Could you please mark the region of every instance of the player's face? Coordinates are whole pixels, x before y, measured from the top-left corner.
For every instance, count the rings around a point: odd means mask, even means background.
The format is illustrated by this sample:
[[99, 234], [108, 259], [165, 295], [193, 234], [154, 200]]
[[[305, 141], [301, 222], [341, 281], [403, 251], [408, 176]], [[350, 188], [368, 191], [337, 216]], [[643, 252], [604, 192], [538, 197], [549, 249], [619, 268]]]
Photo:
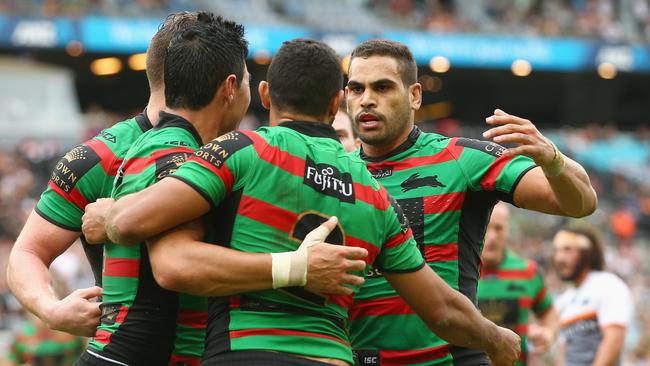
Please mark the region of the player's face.
[[487, 227], [484, 245], [481, 258], [484, 263], [488, 265], [498, 265], [502, 259], [509, 232], [509, 214], [507, 208], [502, 204], [498, 204], [493, 210], [490, 221]]
[[413, 120], [414, 112], [412, 105], [411, 86], [406, 86], [402, 81], [397, 62], [394, 58], [386, 56], [372, 56], [368, 58], [355, 57], [351, 62], [349, 70], [349, 79], [346, 89], [346, 99], [348, 111], [353, 118], [353, 126], [364, 143], [375, 146], [382, 146], [391, 145], [397, 140], [408, 135]]
[[355, 151], [358, 147], [352, 129], [352, 123], [349, 116], [344, 111], [338, 111], [332, 124], [332, 126], [336, 131], [339, 138], [344, 148], [348, 152]]
[[553, 239], [554, 253], [553, 258], [554, 266], [559, 276], [562, 280], [569, 281], [576, 280], [582, 269], [580, 265], [581, 253], [581, 248], [588, 244], [588, 238], [581, 235], [565, 231], [559, 231]]

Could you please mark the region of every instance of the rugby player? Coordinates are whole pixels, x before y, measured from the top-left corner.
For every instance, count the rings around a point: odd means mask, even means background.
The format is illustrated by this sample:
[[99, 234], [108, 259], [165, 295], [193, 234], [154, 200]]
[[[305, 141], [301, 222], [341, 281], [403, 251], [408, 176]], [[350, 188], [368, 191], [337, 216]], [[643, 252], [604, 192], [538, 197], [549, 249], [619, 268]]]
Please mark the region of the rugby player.
[[[401, 205], [427, 262], [450, 286], [459, 291], [475, 303], [482, 241], [492, 207], [500, 200], [525, 208], [552, 214], [580, 217], [593, 213], [597, 204], [597, 198], [585, 170], [577, 163], [565, 156], [527, 120], [498, 110], [486, 120], [491, 127], [483, 136], [495, 142], [479, 141], [466, 138], [449, 138], [433, 133], [424, 133], [414, 126], [414, 116], [422, 101], [422, 87], [417, 81], [417, 66], [409, 49], [401, 43], [384, 40], [371, 40], [362, 43], [352, 52], [346, 90], [347, 111], [354, 117], [354, 126], [363, 144], [359, 154], [367, 163], [368, 169]], [[350, 312], [352, 344], [366, 360], [380, 359], [382, 364], [453, 365], [488, 365], [488, 360], [482, 352], [452, 347], [434, 335], [395, 292], [387, 291], [387, 282], [379, 271], [372, 271]], [[506, 149], [497, 143], [515, 143], [517, 147]]]
[[[344, 151], [331, 124], [342, 97], [342, 74], [339, 61], [331, 48], [319, 42], [307, 40], [295, 40], [284, 44], [271, 62], [266, 81], [260, 83], [259, 90], [263, 105], [270, 109], [270, 127], [252, 131], [233, 132], [209, 142], [172, 175], [138, 193], [121, 198], [111, 207], [107, 223], [109, 237], [122, 241], [137, 241], [155, 235], [214, 210], [218, 217], [211, 224], [220, 228], [220, 237], [232, 248], [249, 252], [273, 252], [274, 281], [287, 282], [298, 265], [293, 257], [277, 253], [295, 249], [306, 232], [332, 216], [339, 216], [340, 223], [328, 238], [337, 244], [367, 248], [369, 255], [366, 262], [382, 269], [389, 280], [425, 320], [429, 326], [451, 342], [488, 350], [496, 365], [511, 365], [518, 357], [519, 339], [513, 332], [496, 326], [481, 316], [471, 302], [445, 284], [424, 262], [398, 206], [364, 168], [364, 163]], [[352, 300], [351, 296], [330, 296], [304, 291], [301, 287], [282, 290], [270, 290], [210, 299], [207, 338], [203, 364], [263, 365], [350, 365], [353, 361], [347, 334], [347, 309]], [[212, 269], [196, 265], [202, 245], [200, 234], [189, 225], [166, 234], [149, 243], [154, 276], [183, 279], [164, 281], [171, 289], [209, 295], [212, 284], [193, 279]]]
[[[166, 107], [160, 114], [159, 125], [136, 140], [124, 159], [112, 195], [117, 198], [144, 188], [174, 171], [206, 140], [234, 129], [249, 106], [250, 96], [245, 59], [247, 48], [243, 35], [243, 27], [201, 11], [197, 16], [197, 21], [174, 36], [168, 46], [164, 69]], [[94, 338], [78, 364], [119, 363], [137, 365], [186, 364], [198, 364], [203, 345], [202, 318], [202, 299], [164, 290], [155, 283], [149, 264], [149, 253], [144, 244], [125, 246], [118, 242], [105, 244], [104, 293], [103, 316]], [[248, 281], [240, 281], [245, 287], [254, 284], [255, 276], [271, 278], [270, 255], [250, 255], [211, 245], [203, 254], [208, 267], [222, 261], [218, 268], [229, 275], [228, 279], [218, 278], [215, 282], [226, 288], [238, 288], [231, 273], [238, 272]], [[331, 245], [327, 253], [335, 253], [344, 260], [346, 253], [360, 253], [359, 257], [364, 257], [367, 251], [357, 248], [337, 248]], [[317, 262], [310, 255], [304, 257], [303, 266], [305, 277], [301, 285], [308, 280], [306, 274], [308, 267]], [[338, 272], [358, 285], [364, 279], [346, 274], [343, 267]], [[86, 232], [86, 221], [99, 222], [90, 210], [84, 217], [84, 232]], [[363, 268], [364, 261], [349, 261], [356, 268]], [[324, 283], [332, 283], [331, 275], [321, 274]], [[173, 253], [164, 252], [166, 258], [174, 260]], [[325, 264], [331, 266], [337, 262], [330, 258]], [[316, 270], [316, 274], [332, 270], [326, 269]], [[351, 290], [340, 286], [345, 294]]]
[[[551, 296], [547, 291], [543, 278], [536, 262], [519, 257], [505, 246], [509, 238], [510, 223], [510, 214], [508, 206], [500, 201], [494, 208], [487, 228], [484, 246], [481, 256], [482, 264], [477, 296], [480, 310], [483, 315], [497, 324], [508, 328], [516, 332], [521, 337], [521, 356], [516, 365], [523, 366], [527, 361], [527, 338], [533, 342], [536, 354], [548, 351], [554, 342], [558, 324], [557, 313], [553, 307]], [[529, 333], [530, 313], [534, 312], [538, 324], [530, 324], [534, 329]]]
[[343, 108], [339, 108], [339, 109], [332, 124], [332, 126], [335, 130], [344, 148], [348, 152], [352, 152], [358, 149], [360, 145], [360, 141], [356, 135], [352, 127], [352, 122], [351, 118]]
[[[164, 107], [163, 65], [167, 46], [173, 34], [195, 20], [195, 14], [177, 13], [169, 16], [152, 39], [147, 51], [147, 67], [146, 71], [150, 89], [149, 101], [143, 113], [103, 130], [100, 134], [69, 151], [57, 164], [51, 175], [48, 187], [43, 193], [33, 212], [29, 216], [12, 249], [8, 264], [7, 277], [10, 288], [23, 307], [40, 318], [48, 327], [77, 335], [92, 336], [99, 322], [100, 312], [99, 303], [92, 301], [101, 294], [102, 246], [89, 246], [81, 232], [82, 217], [86, 205], [98, 199], [110, 196], [113, 181], [124, 156], [131, 145], [138, 137], [157, 123], [159, 111]], [[53, 291], [48, 268], [53, 261], [80, 238], [93, 272], [97, 286], [77, 290], [61, 300]]]
[[561, 334], [565, 344], [565, 365], [570, 366], [592, 365], [597, 366], [612, 366], [619, 365], [627, 328], [631, 320], [633, 309], [633, 302], [629, 288], [618, 276], [604, 271], [604, 259], [602, 243], [596, 231], [588, 227], [567, 226], [561, 229], [553, 239], [554, 251], [553, 262], [557, 273], [561, 279], [570, 283], [572, 287], [568, 289], [557, 299], [556, 303], [560, 317]]

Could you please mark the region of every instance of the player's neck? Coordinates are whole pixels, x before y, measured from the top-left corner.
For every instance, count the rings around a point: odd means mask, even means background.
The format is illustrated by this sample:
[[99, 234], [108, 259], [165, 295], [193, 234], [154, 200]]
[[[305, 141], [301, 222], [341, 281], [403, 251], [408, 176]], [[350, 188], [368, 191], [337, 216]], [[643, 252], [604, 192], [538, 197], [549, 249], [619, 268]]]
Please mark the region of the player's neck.
[[279, 111], [271, 107], [269, 114], [269, 126], [276, 126], [284, 122], [296, 121], [317, 123], [321, 123], [331, 125], [333, 118], [323, 116], [319, 117], [289, 112], [283, 111]]
[[161, 88], [160, 90], [152, 91], [149, 98], [146, 110], [147, 117], [154, 127], [157, 125], [159, 118], [159, 112], [165, 108], [165, 102], [164, 89]]
[[498, 268], [503, 262], [505, 258], [505, 250], [500, 253], [500, 255], [492, 260], [483, 260], [482, 263], [484, 269], [487, 270], [493, 270], [498, 269]]
[[185, 119], [192, 124], [201, 138], [202, 142], [206, 143], [211, 140], [230, 131], [224, 131], [220, 128], [221, 122], [221, 116], [213, 110], [206, 108], [197, 111], [186, 109], [174, 109], [165, 107], [165, 112], [179, 116]]
[[413, 128], [413, 122], [408, 124], [408, 125], [397, 138], [394, 139], [385, 143], [377, 144], [371, 144], [367, 143], [362, 140], [362, 146], [363, 152], [366, 156], [375, 158], [380, 157], [387, 155], [396, 149], [406, 141]]

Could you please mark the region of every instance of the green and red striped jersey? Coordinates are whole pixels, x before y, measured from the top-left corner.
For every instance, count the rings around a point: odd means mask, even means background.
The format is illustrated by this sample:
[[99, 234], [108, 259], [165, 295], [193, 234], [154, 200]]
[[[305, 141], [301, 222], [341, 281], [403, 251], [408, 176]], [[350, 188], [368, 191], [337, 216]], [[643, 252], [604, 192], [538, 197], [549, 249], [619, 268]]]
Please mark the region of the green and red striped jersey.
[[17, 332], [9, 350], [8, 359], [12, 364], [21, 365], [49, 365], [72, 366], [74, 362], [84, 348], [84, 341], [81, 337], [77, 337], [69, 334], [49, 329], [43, 325], [39, 327], [30, 322], [25, 325], [19, 332]]
[[[116, 173], [132, 143], [152, 127], [151, 123], [144, 112], [135, 117], [121, 122], [101, 132], [95, 137], [72, 149], [61, 159], [57, 163], [51, 174], [47, 189], [43, 192], [35, 210], [39, 215], [51, 223], [64, 229], [81, 232], [81, 220], [86, 205], [95, 201], [100, 198], [110, 197]], [[89, 245], [82, 234], [81, 239], [83, 247], [92, 269], [97, 284], [101, 286], [101, 278], [103, 250], [101, 245]]]
[[[333, 128], [323, 123], [292, 121], [274, 127], [230, 133], [214, 140], [202, 148], [172, 176], [194, 187], [214, 207], [218, 217], [214, 224], [223, 228], [219, 243], [227, 243], [231, 248], [247, 252], [282, 252], [296, 250], [307, 233], [332, 216], [339, 217], [339, 225], [326, 240], [335, 244], [362, 247], [368, 249], [367, 263], [388, 272], [410, 272], [422, 268], [424, 262], [400, 209], [365, 168], [363, 160], [348, 155], [343, 149]], [[210, 298], [209, 303], [209, 317], [204, 360], [214, 360], [228, 352], [247, 350], [267, 350], [315, 357], [334, 358], [353, 363], [348, 334], [348, 308], [352, 301], [352, 296], [320, 296], [298, 287], [248, 293], [238, 296]]]
[[482, 268], [478, 289], [478, 296], [479, 306], [483, 315], [498, 325], [509, 328], [521, 336], [521, 357], [517, 365], [522, 366], [526, 364], [526, 337], [531, 309], [537, 315], [542, 315], [552, 307], [552, 297], [547, 292], [543, 279], [536, 262], [522, 258], [506, 249], [502, 263], [495, 269]]
[[[129, 365], [174, 365], [179, 364], [198, 365], [202, 354], [207, 318], [207, 299], [178, 293], [161, 288], [153, 277], [146, 244], [142, 243], [130, 247], [112, 243], [105, 243], [104, 248], [103, 297], [101, 322], [89, 347], [89, 351], [102, 357]], [[202, 144], [199, 135], [189, 122], [178, 116], [161, 112], [159, 124], [138, 139], [126, 155], [117, 177], [112, 196], [118, 199], [125, 195], [140, 191], [173, 172]]]
[[[462, 138], [448, 138], [434, 133], [423, 133], [415, 126], [406, 142], [384, 157], [372, 158], [358, 152], [367, 163], [367, 168], [398, 202], [404, 211], [419, 247], [431, 268], [453, 288], [458, 290], [475, 303], [481, 251], [486, 227], [493, 207], [500, 199], [512, 203], [514, 190], [519, 180], [535, 164], [528, 158], [519, 156], [514, 158], [501, 156], [504, 148], [493, 143]], [[441, 365], [471, 365], [489, 362], [483, 352], [451, 346], [430, 331], [426, 325], [392, 288], [379, 271], [374, 270], [367, 279], [350, 310], [352, 346], [358, 352], [360, 364], [369, 365]]]

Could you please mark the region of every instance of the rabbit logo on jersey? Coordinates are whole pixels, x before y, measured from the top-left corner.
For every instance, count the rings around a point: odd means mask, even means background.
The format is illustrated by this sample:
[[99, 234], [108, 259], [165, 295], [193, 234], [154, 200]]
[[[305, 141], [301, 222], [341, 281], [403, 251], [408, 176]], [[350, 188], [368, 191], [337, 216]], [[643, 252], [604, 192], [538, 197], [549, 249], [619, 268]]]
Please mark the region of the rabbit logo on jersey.
[[353, 203], [355, 202], [354, 188], [352, 179], [350, 173], [342, 173], [335, 167], [331, 165], [322, 163], [316, 164], [310, 157], [306, 157], [304, 177], [303, 183], [324, 194], [335, 197], [344, 202]]

